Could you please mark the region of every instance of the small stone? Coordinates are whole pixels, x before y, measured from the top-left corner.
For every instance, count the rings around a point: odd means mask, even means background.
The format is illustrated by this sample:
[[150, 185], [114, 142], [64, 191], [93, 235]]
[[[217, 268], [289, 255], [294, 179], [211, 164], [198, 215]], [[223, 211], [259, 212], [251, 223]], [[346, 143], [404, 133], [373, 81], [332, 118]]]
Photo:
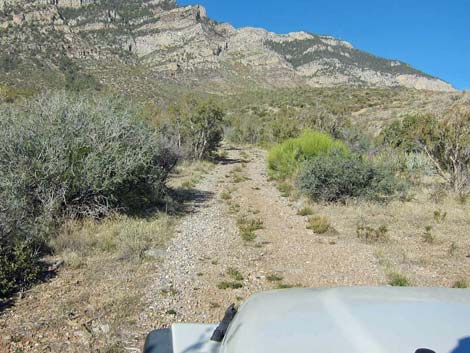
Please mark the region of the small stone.
[[100, 325], [100, 328], [101, 332], [105, 333], [103, 334], [107, 334], [109, 333], [111, 329], [110, 330], [110, 325], [106, 324], [102, 325]]
[[145, 250], [144, 254], [146, 257], [155, 258], [163, 258], [166, 256], [166, 252], [165, 250], [157, 249], [150, 249], [146, 251]]
[[110, 325], [106, 324], [100, 324], [93, 328], [93, 332], [98, 333], [109, 334], [111, 330]]

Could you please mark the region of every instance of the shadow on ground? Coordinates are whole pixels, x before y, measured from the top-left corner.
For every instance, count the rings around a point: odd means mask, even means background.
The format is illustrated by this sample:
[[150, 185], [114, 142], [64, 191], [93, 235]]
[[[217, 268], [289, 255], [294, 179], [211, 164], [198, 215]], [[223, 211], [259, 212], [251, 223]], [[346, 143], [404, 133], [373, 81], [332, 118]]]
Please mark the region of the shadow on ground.
[[[40, 265], [41, 269], [41, 273], [38, 279], [32, 283], [31, 282], [31, 287], [38, 284], [45, 283], [51, 280], [57, 276], [59, 267], [63, 266], [63, 262], [50, 263], [46, 262], [41, 262]], [[11, 294], [11, 297], [4, 299], [0, 298], [0, 315], [9, 308], [13, 307], [18, 299], [21, 299], [24, 294], [24, 289]]]
[[222, 158], [220, 158], [216, 161], [220, 164], [224, 165], [228, 165], [244, 163], [247, 162], [241, 159]]
[[165, 211], [173, 214], [182, 215], [194, 212], [198, 207], [214, 197], [214, 193], [200, 190], [195, 188], [177, 188], [169, 191], [170, 202], [165, 205], [166, 209]]

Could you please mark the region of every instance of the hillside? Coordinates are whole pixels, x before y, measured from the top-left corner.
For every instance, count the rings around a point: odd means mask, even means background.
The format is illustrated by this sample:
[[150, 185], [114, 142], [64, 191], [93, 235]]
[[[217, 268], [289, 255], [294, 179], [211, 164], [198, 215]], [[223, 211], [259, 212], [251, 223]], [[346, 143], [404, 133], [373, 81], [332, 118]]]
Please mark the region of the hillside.
[[151, 93], [173, 85], [212, 91], [220, 89], [235, 90], [250, 88], [270, 88], [308, 86], [318, 87], [340, 85], [384, 87], [404, 87], [429, 90], [446, 91], [454, 90], [450, 84], [419, 71], [400, 61], [384, 59], [354, 48], [350, 43], [330, 37], [301, 32], [282, 35], [255, 28], [236, 29], [229, 24], [211, 20], [202, 6], [180, 6], [173, 0], [132, 0], [128, 1], [108, 0], [0, 0], [0, 80], [19, 87], [62, 87], [64, 83], [74, 89], [111, 87], [125, 93]]

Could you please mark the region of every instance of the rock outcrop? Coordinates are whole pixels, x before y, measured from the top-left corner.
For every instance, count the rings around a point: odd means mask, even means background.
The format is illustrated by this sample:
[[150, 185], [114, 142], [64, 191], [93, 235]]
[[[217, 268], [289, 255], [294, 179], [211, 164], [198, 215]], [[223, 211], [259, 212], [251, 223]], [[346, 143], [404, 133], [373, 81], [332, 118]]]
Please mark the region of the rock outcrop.
[[400, 61], [383, 59], [356, 49], [350, 43], [328, 36], [320, 36], [304, 32], [299, 32], [282, 35], [255, 28], [234, 29], [230, 24], [216, 22], [207, 17], [205, 8], [198, 5], [181, 7], [173, 0], [128, 0], [124, 1], [98, 0], [0, 0], [0, 28], [3, 32], [0, 41], [0, 50], [5, 53], [16, 53], [24, 58], [34, 55], [36, 59], [51, 62], [50, 66], [54, 66], [54, 57], [58, 52], [78, 62], [97, 67], [116, 61], [129, 65], [143, 66], [150, 73], [167, 77], [179, 77], [221, 81], [242, 82], [248, 78], [263, 85], [273, 87], [291, 85], [329, 86], [346, 84], [385, 87], [403, 86], [417, 89], [451, 91], [453, 87], [448, 83], [419, 71]]

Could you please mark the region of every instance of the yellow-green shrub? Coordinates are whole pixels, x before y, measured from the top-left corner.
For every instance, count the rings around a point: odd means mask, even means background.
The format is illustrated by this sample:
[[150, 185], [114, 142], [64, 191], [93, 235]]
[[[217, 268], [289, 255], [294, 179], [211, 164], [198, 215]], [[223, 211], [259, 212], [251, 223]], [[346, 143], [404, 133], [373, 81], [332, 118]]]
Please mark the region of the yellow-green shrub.
[[345, 155], [349, 155], [349, 149], [346, 144], [333, 138], [329, 135], [311, 130], [305, 130], [299, 137], [287, 140], [282, 143], [275, 146], [269, 151], [268, 160], [268, 166], [271, 178], [281, 180], [293, 175], [297, 172], [302, 162], [311, 158], [321, 155], [333, 155], [331, 154]]

